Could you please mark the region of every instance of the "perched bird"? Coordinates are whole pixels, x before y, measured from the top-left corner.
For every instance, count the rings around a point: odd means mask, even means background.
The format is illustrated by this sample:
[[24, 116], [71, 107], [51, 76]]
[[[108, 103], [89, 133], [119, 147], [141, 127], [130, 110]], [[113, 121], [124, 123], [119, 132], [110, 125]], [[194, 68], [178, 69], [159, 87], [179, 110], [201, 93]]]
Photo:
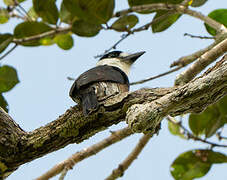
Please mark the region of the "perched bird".
[[106, 54], [100, 58], [95, 67], [85, 72], [78, 77], [73, 84], [70, 90], [69, 94], [72, 99], [80, 105], [81, 105], [83, 110], [83, 114], [86, 116], [95, 111], [99, 108], [100, 103], [108, 98], [123, 92], [129, 92], [129, 82], [128, 77], [130, 69], [132, 65], [139, 57], [145, 53], [145, 51], [132, 54], [125, 53], [121, 51], [113, 51]]

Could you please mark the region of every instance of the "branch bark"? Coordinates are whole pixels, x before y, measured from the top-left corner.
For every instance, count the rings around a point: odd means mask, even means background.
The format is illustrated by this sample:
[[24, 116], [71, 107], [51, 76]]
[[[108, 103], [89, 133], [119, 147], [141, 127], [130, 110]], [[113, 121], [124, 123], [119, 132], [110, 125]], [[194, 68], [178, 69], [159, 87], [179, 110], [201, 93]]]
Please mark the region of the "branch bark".
[[89, 147], [84, 149], [81, 151], [74, 154], [66, 160], [56, 165], [41, 176], [36, 179], [37, 180], [47, 180], [50, 178], [55, 176], [63, 171], [65, 170], [63, 169], [72, 169], [74, 165], [75, 165], [79, 162], [91, 156], [96, 154], [105, 148], [127, 137], [131, 135], [133, 135], [132, 134], [131, 130], [127, 127], [112, 133], [108, 138], [106, 138], [98, 143], [95, 144]]
[[163, 118], [168, 115], [174, 116], [181, 115], [187, 113], [198, 113], [202, 111], [209, 105], [215, 102], [219, 99], [227, 94], [227, 55], [225, 55], [221, 61], [214, 67], [208, 71], [202, 76], [188, 83], [183, 86], [179, 86], [176, 90], [158, 99], [151, 102], [147, 102], [143, 104], [135, 104], [129, 108], [127, 112], [126, 121], [131, 128], [133, 132], [153, 132], [160, 123]]
[[177, 85], [182, 85], [190, 81], [191, 80], [204, 69], [210, 64], [216, 60], [217, 58], [221, 56], [227, 52], [227, 39], [226, 39], [221, 42], [205, 53], [193, 64], [186, 70], [177, 76], [175, 83]]
[[21, 165], [25, 163], [33, 160], [52, 152], [62, 148], [71, 143], [79, 143], [99, 132], [104, 130], [110, 126], [126, 119], [130, 126], [133, 132], [147, 132], [154, 134], [156, 129], [163, 117], [169, 114], [174, 116], [191, 112], [201, 112], [204, 108], [213, 103], [222, 97], [227, 94], [227, 55], [220, 65], [212, 69], [201, 77], [197, 78], [183, 86], [167, 88], [141, 89], [131, 93], [124, 93], [109, 100], [102, 105], [99, 110], [88, 117], [84, 117], [81, 108], [77, 106], [70, 108], [62, 115], [54, 121], [31, 132], [25, 132], [11, 119], [7, 113], [0, 109], [0, 123], [1, 127], [0, 136], [0, 177], [5, 177]]

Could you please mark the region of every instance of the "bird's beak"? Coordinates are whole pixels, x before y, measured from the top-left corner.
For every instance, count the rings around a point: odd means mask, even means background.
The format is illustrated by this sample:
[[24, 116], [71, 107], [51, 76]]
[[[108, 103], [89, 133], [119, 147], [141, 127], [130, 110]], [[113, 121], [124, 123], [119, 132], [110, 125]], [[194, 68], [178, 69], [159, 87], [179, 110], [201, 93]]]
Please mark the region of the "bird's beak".
[[140, 52], [137, 53], [131, 54], [125, 57], [123, 57], [123, 60], [131, 64], [132, 64], [141, 56], [146, 52], [144, 51]]

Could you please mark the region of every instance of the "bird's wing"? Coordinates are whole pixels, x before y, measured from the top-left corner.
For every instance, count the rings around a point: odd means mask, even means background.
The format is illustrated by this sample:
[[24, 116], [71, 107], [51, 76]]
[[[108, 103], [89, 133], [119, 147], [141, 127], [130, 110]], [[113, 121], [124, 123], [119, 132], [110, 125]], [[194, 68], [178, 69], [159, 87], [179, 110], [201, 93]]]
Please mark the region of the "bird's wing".
[[104, 82], [106, 81], [119, 83], [123, 84], [127, 84], [129, 87], [129, 81], [127, 76], [123, 71], [116, 67], [112, 66], [102, 65], [104, 66], [98, 66], [91, 69], [85, 72], [78, 77], [75, 81], [71, 88], [70, 92], [70, 96], [73, 97], [77, 94], [76, 92], [82, 88], [84, 88], [89, 85], [98, 82]]

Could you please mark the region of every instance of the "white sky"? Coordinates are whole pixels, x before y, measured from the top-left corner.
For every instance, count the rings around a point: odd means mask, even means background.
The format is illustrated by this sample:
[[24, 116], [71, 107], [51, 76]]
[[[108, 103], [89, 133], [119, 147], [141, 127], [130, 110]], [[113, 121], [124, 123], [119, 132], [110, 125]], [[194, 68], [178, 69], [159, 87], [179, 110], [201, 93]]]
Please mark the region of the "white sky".
[[[31, 131], [52, 121], [65, 112], [69, 107], [74, 105], [74, 102], [69, 98], [68, 94], [72, 81], [67, 80], [66, 76], [76, 77], [84, 71], [94, 66], [97, 60], [92, 57], [101, 53], [108, 48], [119, 39], [121, 34], [113, 31], [101, 31], [98, 36], [91, 38], [81, 38], [74, 35], [74, 42], [75, 46], [69, 51], [63, 51], [56, 46], [31, 48], [27, 47], [19, 47], [2, 61], [1, 64], [11, 65], [17, 69], [20, 82], [14, 89], [4, 95], [9, 103], [10, 114], [17, 123], [26, 131]], [[205, 40], [193, 39], [183, 36], [185, 32], [197, 35], [208, 35], [204, 27], [203, 22], [194, 18], [184, 15], [170, 28], [162, 33], [153, 34], [150, 30], [143, 32], [137, 33], [124, 41], [118, 46], [118, 50], [129, 52], [147, 51], [136, 63], [130, 75], [130, 82], [134, 81], [144, 79], [168, 70], [171, 63], [180, 57], [191, 53], [205, 47], [210, 44], [213, 40]], [[186, 141], [172, 135], [168, 132], [167, 125], [164, 119], [159, 135], [152, 138], [139, 157], [125, 173], [122, 179], [126, 180], [149, 179], [159, 180], [160, 179], [172, 179], [169, 170], [170, 165], [179, 154], [194, 148], [205, 147], [208, 145], [203, 145], [190, 141]], [[68, 173], [66, 179], [75, 179], [86, 180], [90, 179], [97, 180], [103, 179], [109, 175], [128, 154], [136, 144], [141, 135], [134, 135], [108, 148], [94, 156], [81, 162], [75, 166], [73, 170]], [[115, 130], [125, 126], [124, 122], [118, 125], [110, 127], [109, 129], [96, 135], [80, 144], [74, 144], [70, 145], [65, 148], [28, 163], [22, 166], [7, 179], [11, 180], [25, 179], [24, 180], [34, 179], [45, 172], [57, 163], [63, 161], [72, 154], [101, 140], [110, 134], [108, 130]], [[167, 76], [144, 84], [131, 87], [131, 91], [144, 87], [163, 87], [172, 86], [178, 72]], [[227, 164], [222, 164], [213, 166], [207, 176], [200, 180], [227, 179], [226, 169]], [[217, 8], [227, 8], [226, 0], [209, 0], [204, 6], [196, 9], [206, 14]], [[0, 33], [12, 31], [13, 25], [0, 25]], [[121, 9], [127, 7], [127, 0], [122, 1], [117, 1], [117, 9]], [[150, 21], [153, 15], [147, 15], [139, 22], [144, 23]], [[221, 151], [227, 153], [227, 149]], [[218, 152], [222, 149], [216, 149]], [[30, 5], [23, 5], [27, 7]]]

